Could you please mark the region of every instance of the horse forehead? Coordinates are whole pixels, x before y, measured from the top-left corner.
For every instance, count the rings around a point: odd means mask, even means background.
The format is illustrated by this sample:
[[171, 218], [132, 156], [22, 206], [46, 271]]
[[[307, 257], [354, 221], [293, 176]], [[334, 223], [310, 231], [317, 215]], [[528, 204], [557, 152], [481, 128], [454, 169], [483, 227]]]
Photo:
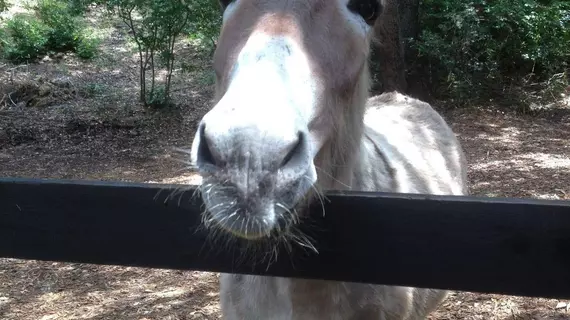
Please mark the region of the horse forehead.
[[231, 33], [250, 33], [256, 31], [272, 34], [287, 35], [293, 35], [302, 33], [306, 36], [313, 31], [309, 24], [313, 25], [318, 24], [331, 25], [340, 18], [338, 9], [349, 0], [235, 0], [228, 8], [224, 14], [224, 23], [225, 29]]
[[[224, 13], [224, 23], [218, 45], [218, 59], [213, 63], [219, 67], [223, 66], [221, 70], [231, 67], [232, 63], [227, 64], [226, 59], [234, 60], [251, 36], [255, 34], [262, 34], [272, 37], [285, 37], [301, 46], [307, 54], [320, 56], [339, 43], [347, 42], [346, 37], [347, 33], [342, 24], [348, 19], [342, 15], [345, 10], [341, 10], [348, 0], [234, 0]], [[336, 35], [325, 40], [323, 32], [328, 34], [332, 32]]]
[[318, 11], [327, 8], [334, 7], [338, 4], [345, 4], [350, 0], [235, 0], [230, 6], [248, 9], [252, 12], [258, 11], [289, 12], [295, 12], [300, 15], [310, 12]]

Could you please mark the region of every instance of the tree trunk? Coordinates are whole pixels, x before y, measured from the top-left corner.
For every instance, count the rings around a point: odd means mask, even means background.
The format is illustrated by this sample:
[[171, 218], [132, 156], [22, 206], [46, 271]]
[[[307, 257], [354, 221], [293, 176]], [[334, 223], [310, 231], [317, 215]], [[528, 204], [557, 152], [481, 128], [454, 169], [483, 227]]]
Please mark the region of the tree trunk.
[[397, 0], [383, 0], [383, 10], [374, 27], [374, 36], [372, 44], [372, 55], [371, 59], [373, 71], [376, 75], [375, 79], [381, 84], [374, 89], [385, 92], [396, 90], [401, 92], [405, 92], [407, 86], [405, 76], [405, 64], [400, 31], [399, 14], [399, 10]]
[[372, 45], [371, 60], [371, 69], [374, 82], [373, 87], [373, 91], [377, 91], [386, 92], [396, 90], [405, 93], [408, 91], [408, 82], [406, 78], [407, 71], [406, 62], [413, 61], [414, 55], [408, 43], [407, 39], [411, 38], [416, 39], [419, 32], [418, 20], [419, 8], [419, 0], [382, 0], [383, 4], [383, 11], [374, 27], [374, 37]]
[[408, 94], [417, 98], [428, 101], [431, 99], [429, 92], [429, 87], [424, 84], [425, 78], [425, 71], [416, 63], [417, 51], [413, 43], [418, 39], [420, 34], [419, 15], [420, 4], [419, 0], [399, 0], [400, 26], [400, 30], [402, 38], [402, 45], [404, 52], [404, 59], [406, 67], [407, 93]]
[[[406, 58], [410, 56], [411, 52], [411, 47], [408, 40], [411, 39], [416, 40], [419, 34], [419, 0], [399, 0], [398, 3], [399, 14], [400, 20], [399, 19], [400, 24], [399, 26]], [[410, 61], [407, 58], [406, 61]]]

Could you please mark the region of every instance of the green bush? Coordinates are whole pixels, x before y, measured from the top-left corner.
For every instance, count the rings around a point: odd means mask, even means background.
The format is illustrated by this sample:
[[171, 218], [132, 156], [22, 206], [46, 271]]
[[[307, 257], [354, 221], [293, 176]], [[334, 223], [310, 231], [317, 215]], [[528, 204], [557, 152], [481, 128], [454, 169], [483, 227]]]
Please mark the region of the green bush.
[[0, 13], [7, 11], [9, 9], [9, 5], [6, 0], [0, 0]]
[[84, 14], [88, 11], [89, 7], [89, 5], [94, 4], [98, 5], [102, 3], [104, 1], [96, 0], [68, 0], [67, 2], [69, 7], [69, 11], [74, 15], [76, 16], [80, 16]]
[[222, 21], [222, 16], [219, 1], [217, 0], [194, 0], [192, 3], [192, 15], [185, 31], [189, 35], [191, 39], [198, 39], [204, 41], [207, 46], [215, 47], [215, 41], [219, 34]]
[[92, 59], [97, 53], [98, 47], [100, 43], [100, 39], [93, 37], [89, 37], [85, 36], [80, 37], [75, 49], [77, 56], [83, 59]]
[[49, 49], [57, 52], [73, 50], [75, 47], [79, 39], [79, 21], [72, 12], [68, 3], [60, 0], [38, 0], [36, 5], [33, 8], [40, 19], [50, 28], [48, 45]]
[[[0, 52], [4, 50], [3, 49], [7, 43], [8, 39], [7, 33], [5, 29], [4, 28], [0, 28]], [[0, 0], [0, 14], [8, 10], [9, 8], [9, 4], [5, 1], [7, 0]], [[3, 19], [1, 15], [0, 17], [0, 21], [4, 20]]]
[[43, 22], [32, 16], [21, 14], [17, 14], [6, 22], [6, 31], [7, 37], [5, 38], [3, 48], [4, 56], [11, 61], [20, 62], [28, 60], [33, 60], [46, 53], [46, 45], [49, 39], [49, 28]]
[[0, 28], [0, 53], [5, 51], [4, 50], [5, 46], [8, 44], [9, 40], [9, 38], [6, 29], [2, 28]]
[[[175, 44], [177, 39], [186, 28], [193, 13], [194, 3], [181, 0], [107, 0], [107, 6], [110, 11], [116, 13], [130, 29], [132, 37], [136, 44], [139, 57], [139, 82], [140, 86], [139, 97], [145, 106], [156, 107], [162, 104], [169, 105], [170, 90], [172, 75], [174, 70], [175, 52]], [[161, 65], [166, 69], [166, 76], [163, 84], [157, 83], [156, 73]]]
[[34, 15], [16, 15], [7, 21], [4, 37], [0, 32], [0, 48], [3, 52], [4, 57], [11, 61], [16, 63], [28, 60], [34, 60], [47, 53], [74, 51], [80, 58], [89, 59], [96, 55], [99, 39], [86, 36], [82, 23], [72, 10], [68, 2], [61, 0], [39, 0], [34, 5], [28, 8], [33, 11]]
[[569, 1], [529, 0], [475, 0], [467, 1], [445, 0], [425, 0], [421, 2], [420, 25], [422, 29], [420, 40], [414, 44], [419, 53], [420, 65], [427, 66], [426, 72], [437, 86], [435, 91], [446, 97], [465, 99], [476, 97], [483, 98], [493, 94], [500, 95], [506, 86], [523, 84], [524, 81], [545, 81], [557, 73], [564, 72], [570, 61], [570, 7]]

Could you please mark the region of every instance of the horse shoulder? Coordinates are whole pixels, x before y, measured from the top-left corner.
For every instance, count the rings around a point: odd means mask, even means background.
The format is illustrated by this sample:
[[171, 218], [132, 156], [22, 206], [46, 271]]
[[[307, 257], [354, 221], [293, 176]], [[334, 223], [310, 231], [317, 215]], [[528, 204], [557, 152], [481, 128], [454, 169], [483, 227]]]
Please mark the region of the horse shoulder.
[[[361, 146], [361, 161], [357, 168], [360, 185], [370, 187], [371, 183], [375, 185], [375, 190], [409, 193], [452, 194], [467, 194], [466, 171], [466, 162], [463, 150], [457, 138], [451, 128], [438, 112], [427, 103], [398, 93], [389, 93], [373, 97], [369, 99], [364, 119], [365, 128]], [[381, 172], [383, 177], [371, 172]]]

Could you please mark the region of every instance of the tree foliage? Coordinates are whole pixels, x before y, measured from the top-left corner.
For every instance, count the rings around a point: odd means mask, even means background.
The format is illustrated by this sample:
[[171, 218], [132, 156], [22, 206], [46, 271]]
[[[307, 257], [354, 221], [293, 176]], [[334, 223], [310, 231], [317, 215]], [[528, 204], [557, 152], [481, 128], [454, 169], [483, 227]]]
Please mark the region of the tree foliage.
[[7, 1], [5, 0], [0, 0], [0, 13], [7, 11], [9, 9], [9, 5]]
[[57, 51], [66, 51], [74, 49], [79, 39], [80, 28], [78, 19], [72, 14], [68, 3], [60, 0], [38, 0], [36, 4], [32, 8], [36, 15], [48, 28], [48, 45], [50, 49]]
[[441, 95], [467, 99], [474, 97], [486, 97], [490, 94], [500, 95], [505, 85], [518, 84], [529, 77], [537, 81], [543, 81], [558, 73], [565, 71], [570, 61], [570, 2], [551, 0], [475, 0], [467, 1], [445, 0], [423, 0], [421, 4], [420, 25], [422, 29], [420, 39], [414, 43], [419, 53], [420, 65], [426, 66], [426, 72]]
[[[191, 16], [193, 6], [182, 0], [107, 0], [108, 9], [117, 14], [129, 28], [136, 44], [139, 55], [140, 100], [147, 106], [160, 107], [169, 104], [170, 87], [175, 58], [174, 53], [175, 41], [186, 27]], [[161, 62], [166, 67], [167, 73], [161, 87], [157, 85], [157, 69]], [[150, 84], [147, 84], [147, 70], [150, 70]]]
[[80, 18], [73, 14], [67, 1], [61, 0], [39, 0], [27, 7], [31, 13], [19, 13], [7, 20], [5, 27], [0, 33], [1, 47], [3, 56], [9, 60], [16, 63], [25, 61], [34, 60], [46, 54], [58, 52], [75, 51], [81, 58], [92, 58], [97, 50], [97, 39], [84, 35], [84, 27]]
[[216, 40], [219, 34], [222, 21], [222, 17], [219, 2], [218, 0], [193, 0], [192, 5], [192, 16], [189, 22], [188, 28], [186, 30], [191, 38], [196, 38], [207, 41], [214, 48], [216, 44]]
[[7, 21], [5, 31], [7, 35], [3, 43], [2, 48], [4, 57], [12, 61], [17, 62], [35, 59], [41, 55], [46, 53], [47, 49], [49, 28], [43, 23], [33, 16], [21, 14], [18, 14]]
[[[433, 93], [440, 98], [456, 98], [462, 100], [504, 95], [506, 86], [523, 86], [529, 83], [552, 83], [553, 76], [558, 82], [568, 80], [563, 76], [554, 76], [568, 73], [570, 61], [570, 0], [423, 0], [419, 2], [419, 14], [416, 0], [389, 1], [399, 16], [395, 21], [398, 27], [382, 26], [380, 44], [385, 45], [390, 39], [395, 50], [406, 49], [398, 55], [392, 54], [394, 59], [404, 55], [408, 84], [422, 78], [430, 84]], [[34, 10], [39, 22], [30, 17], [19, 15], [6, 24], [5, 36], [0, 35], [0, 42], [13, 57], [26, 60], [43, 53], [48, 46], [52, 50], [74, 49], [80, 56], [91, 57], [96, 43], [90, 42], [77, 31], [77, 16], [83, 14], [92, 4], [103, 5], [119, 16], [128, 27], [138, 52], [140, 76], [140, 100], [147, 106], [168, 106], [175, 60], [175, 42], [182, 37], [199, 40], [211, 50], [215, 48], [221, 25], [221, 12], [218, 0], [39, 0]], [[400, 64], [386, 62], [391, 53], [372, 62], [373, 71], [383, 70], [382, 66], [398, 68]], [[0, 12], [8, 6], [6, 0], [0, 0]], [[392, 69], [401, 79], [403, 73]], [[159, 72], [160, 68], [167, 70], [164, 76]], [[375, 74], [376, 79], [386, 78]], [[398, 32], [398, 37], [390, 36]]]

